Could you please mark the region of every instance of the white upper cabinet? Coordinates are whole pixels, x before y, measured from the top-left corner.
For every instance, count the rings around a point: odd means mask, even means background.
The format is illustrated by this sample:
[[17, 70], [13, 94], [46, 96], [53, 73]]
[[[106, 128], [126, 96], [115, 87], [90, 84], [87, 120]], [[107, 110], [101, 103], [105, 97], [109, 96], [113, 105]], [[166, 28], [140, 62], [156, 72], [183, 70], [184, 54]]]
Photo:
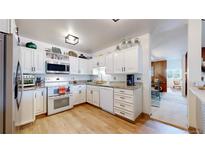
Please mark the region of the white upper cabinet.
[[142, 67], [141, 60], [142, 58], [140, 54], [139, 47], [137, 46], [133, 47], [130, 48], [126, 49], [125, 49], [121, 51], [115, 52], [114, 57], [114, 73], [121, 73], [125, 74], [134, 73], [141, 73], [142, 69], [140, 68]]
[[105, 70], [106, 74], [112, 74], [114, 71], [114, 53], [110, 53], [106, 55], [105, 58]]
[[105, 67], [105, 55], [101, 55], [101, 56], [94, 57], [93, 60], [93, 68], [101, 67]]
[[70, 66], [70, 74], [83, 74], [81, 75], [91, 74], [89, 63], [89, 60], [81, 58], [73, 57], [70, 56], [69, 58]]
[[35, 73], [40, 74], [44, 73], [45, 71], [45, 52], [43, 52], [37, 51], [39, 52], [34, 52], [33, 57], [33, 62], [35, 70], [34, 69]]
[[23, 73], [33, 73], [33, 51], [28, 49], [24, 47], [21, 47], [21, 55], [22, 65], [22, 69]]
[[0, 19], [0, 32], [9, 33], [15, 33], [16, 29], [16, 27], [15, 20], [13, 19]]
[[124, 52], [120, 51], [116, 52], [114, 54], [114, 73], [123, 73], [124, 71]]
[[93, 72], [92, 59], [89, 59], [87, 65], [88, 63], [88, 74], [92, 75], [93, 73]]
[[0, 32], [10, 33], [9, 32], [9, 20], [7, 19], [0, 19]]
[[37, 49], [32, 49], [24, 47], [21, 47], [21, 53], [22, 69], [23, 73], [29, 73], [44, 74], [45, 72], [45, 53], [44, 51], [40, 51]]
[[88, 61], [89, 60], [80, 58], [78, 59], [79, 61], [79, 67], [78, 65], [79, 68], [78, 73], [81, 74], [89, 74], [88, 69]]
[[140, 63], [139, 65], [140, 60], [139, 57], [139, 52], [138, 48], [134, 47], [133, 48], [129, 48], [124, 51], [124, 71], [127, 73], [136, 73], [141, 71], [139, 67]]
[[79, 73], [78, 66], [78, 59], [79, 58], [70, 56], [69, 58], [70, 66], [70, 74], [78, 74]]

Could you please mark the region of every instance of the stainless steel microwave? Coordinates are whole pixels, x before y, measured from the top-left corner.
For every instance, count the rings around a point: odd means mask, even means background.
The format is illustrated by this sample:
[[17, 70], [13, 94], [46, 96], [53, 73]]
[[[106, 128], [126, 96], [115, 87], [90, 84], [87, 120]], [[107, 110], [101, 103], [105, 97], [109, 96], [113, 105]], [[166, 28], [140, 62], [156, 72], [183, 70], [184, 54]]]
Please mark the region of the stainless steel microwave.
[[67, 63], [60, 63], [47, 61], [46, 64], [46, 73], [52, 73], [65, 74], [69, 74], [70, 70], [70, 65]]

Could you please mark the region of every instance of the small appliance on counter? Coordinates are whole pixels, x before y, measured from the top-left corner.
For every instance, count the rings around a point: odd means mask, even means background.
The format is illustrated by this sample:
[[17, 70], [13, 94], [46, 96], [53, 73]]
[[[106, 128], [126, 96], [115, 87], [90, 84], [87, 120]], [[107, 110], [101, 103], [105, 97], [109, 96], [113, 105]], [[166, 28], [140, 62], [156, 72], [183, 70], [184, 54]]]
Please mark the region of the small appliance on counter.
[[135, 85], [135, 81], [134, 74], [129, 74], [131, 75], [127, 75], [127, 86], [134, 86]]
[[21, 86], [25, 88], [28, 87], [35, 87], [35, 77], [36, 76], [32, 75], [26, 74], [28, 75], [23, 75], [23, 82]]
[[41, 78], [43, 77], [36, 77], [36, 86], [40, 87], [43, 86], [43, 85], [45, 81]]

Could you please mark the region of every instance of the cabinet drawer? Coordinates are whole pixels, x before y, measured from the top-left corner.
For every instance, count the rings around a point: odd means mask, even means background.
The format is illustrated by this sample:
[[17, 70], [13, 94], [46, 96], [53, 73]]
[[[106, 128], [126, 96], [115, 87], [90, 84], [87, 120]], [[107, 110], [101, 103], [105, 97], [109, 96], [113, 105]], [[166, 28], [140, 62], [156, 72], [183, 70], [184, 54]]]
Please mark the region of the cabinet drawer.
[[114, 113], [121, 116], [131, 120], [134, 121], [135, 120], [134, 115], [133, 113], [120, 109], [116, 107], [114, 107]]
[[128, 95], [133, 95], [133, 90], [119, 89], [115, 88], [114, 91], [114, 93], [116, 93]]
[[129, 103], [133, 104], [133, 96], [123, 95], [114, 94], [114, 99], [117, 100]]
[[125, 103], [117, 100], [114, 101], [114, 106], [118, 108], [132, 112], [134, 111], [134, 108], [132, 104]]

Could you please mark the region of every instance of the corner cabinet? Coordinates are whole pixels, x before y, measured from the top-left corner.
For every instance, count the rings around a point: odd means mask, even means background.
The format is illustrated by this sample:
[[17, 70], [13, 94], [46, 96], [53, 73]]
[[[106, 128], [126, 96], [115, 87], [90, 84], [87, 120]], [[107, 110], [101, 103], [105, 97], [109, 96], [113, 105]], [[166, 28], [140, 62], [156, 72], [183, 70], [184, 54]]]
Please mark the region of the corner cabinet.
[[91, 104], [99, 107], [100, 105], [100, 96], [99, 87], [97, 86], [92, 86], [88, 85], [87, 88], [87, 102]]
[[104, 67], [105, 67], [105, 55], [101, 55], [101, 56], [94, 57], [92, 61], [93, 62], [92, 65], [93, 68]]
[[90, 60], [85, 59], [81, 58], [74, 57], [70, 56], [69, 58], [70, 66], [70, 74], [75, 75], [88, 75], [92, 73], [93, 72], [89, 69], [91, 69], [89, 65]]
[[45, 72], [45, 53], [44, 51], [40, 51], [37, 49], [32, 49], [24, 47], [21, 47], [21, 55], [22, 69], [23, 73], [38, 74], [44, 74]]
[[139, 46], [135, 46], [135, 47], [128, 48], [120, 51], [116, 51], [114, 54], [114, 73], [119, 74], [139, 73], [143, 72], [142, 71], [142, 60], [141, 53], [139, 49]]

